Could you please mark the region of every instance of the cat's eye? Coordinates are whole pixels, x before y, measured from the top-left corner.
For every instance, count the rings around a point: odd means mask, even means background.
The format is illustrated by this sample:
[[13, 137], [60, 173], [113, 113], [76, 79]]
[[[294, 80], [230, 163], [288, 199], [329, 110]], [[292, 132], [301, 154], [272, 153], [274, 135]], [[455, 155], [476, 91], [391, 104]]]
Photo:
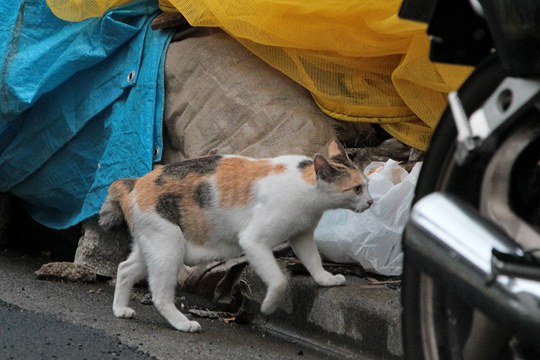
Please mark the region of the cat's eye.
[[358, 185], [358, 186], [353, 187], [353, 191], [357, 194], [359, 195], [362, 194], [363, 190], [363, 186], [362, 185]]

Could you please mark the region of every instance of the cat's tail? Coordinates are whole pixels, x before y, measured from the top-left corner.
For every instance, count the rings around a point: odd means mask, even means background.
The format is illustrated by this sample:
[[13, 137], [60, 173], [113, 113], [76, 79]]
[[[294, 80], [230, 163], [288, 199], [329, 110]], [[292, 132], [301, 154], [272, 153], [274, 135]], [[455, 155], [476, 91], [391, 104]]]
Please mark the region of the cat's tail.
[[136, 179], [122, 179], [114, 182], [110, 185], [107, 196], [101, 207], [99, 215], [99, 225], [106, 230], [110, 230], [121, 225], [126, 222], [125, 213], [124, 214], [123, 204], [126, 204], [126, 201], [134, 187]]

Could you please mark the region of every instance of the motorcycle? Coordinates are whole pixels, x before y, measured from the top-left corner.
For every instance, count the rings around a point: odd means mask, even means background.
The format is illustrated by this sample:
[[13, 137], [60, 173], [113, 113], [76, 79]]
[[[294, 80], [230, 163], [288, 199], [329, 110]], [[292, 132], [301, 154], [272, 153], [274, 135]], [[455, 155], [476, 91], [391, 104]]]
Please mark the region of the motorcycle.
[[402, 293], [402, 311], [404, 350], [406, 359], [540, 359], [540, 45], [540, 0], [403, 0], [399, 15], [403, 18], [428, 23], [427, 31], [431, 41], [430, 57], [434, 61], [475, 66], [475, 70], [459, 90], [449, 95], [448, 105], [432, 138], [416, 188], [413, 208], [403, 236], [404, 262]]

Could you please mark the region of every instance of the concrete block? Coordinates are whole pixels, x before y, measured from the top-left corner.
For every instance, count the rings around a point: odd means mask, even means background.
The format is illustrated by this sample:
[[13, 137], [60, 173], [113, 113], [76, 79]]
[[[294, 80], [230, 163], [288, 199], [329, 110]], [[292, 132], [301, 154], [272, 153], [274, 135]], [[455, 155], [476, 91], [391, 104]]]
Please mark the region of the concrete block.
[[[319, 350], [344, 359], [401, 359], [403, 355], [401, 339], [400, 300], [400, 292], [382, 285], [368, 285], [367, 280], [354, 276], [347, 276], [347, 285], [338, 287], [319, 287], [310, 276], [288, 274], [289, 283], [284, 302], [276, 312], [267, 318], [260, 314], [259, 309], [267, 288], [252, 270], [247, 272], [246, 279], [251, 290], [248, 309], [257, 315], [255, 324], [263, 331], [295, 341], [304, 342]], [[285, 261], [279, 260], [282, 269], [286, 271]]]
[[74, 261], [74, 264], [85, 265], [98, 275], [108, 277], [116, 277], [118, 264], [126, 259], [129, 253], [131, 240], [127, 227], [123, 227], [110, 231], [104, 231], [97, 222], [97, 218], [91, 218], [83, 223], [83, 234], [79, 241]]

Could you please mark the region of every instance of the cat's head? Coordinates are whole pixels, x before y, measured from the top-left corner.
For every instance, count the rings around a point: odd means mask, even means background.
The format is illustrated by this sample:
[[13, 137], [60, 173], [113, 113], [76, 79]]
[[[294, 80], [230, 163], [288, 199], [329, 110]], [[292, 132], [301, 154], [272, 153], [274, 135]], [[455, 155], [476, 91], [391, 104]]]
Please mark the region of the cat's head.
[[372, 198], [368, 190], [368, 179], [358, 167], [351, 161], [342, 145], [336, 141], [332, 141], [328, 148], [328, 159], [318, 154], [314, 157], [313, 162], [317, 179], [318, 186], [335, 196], [341, 207], [353, 210], [357, 212], [361, 212], [369, 208], [373, 202]]

